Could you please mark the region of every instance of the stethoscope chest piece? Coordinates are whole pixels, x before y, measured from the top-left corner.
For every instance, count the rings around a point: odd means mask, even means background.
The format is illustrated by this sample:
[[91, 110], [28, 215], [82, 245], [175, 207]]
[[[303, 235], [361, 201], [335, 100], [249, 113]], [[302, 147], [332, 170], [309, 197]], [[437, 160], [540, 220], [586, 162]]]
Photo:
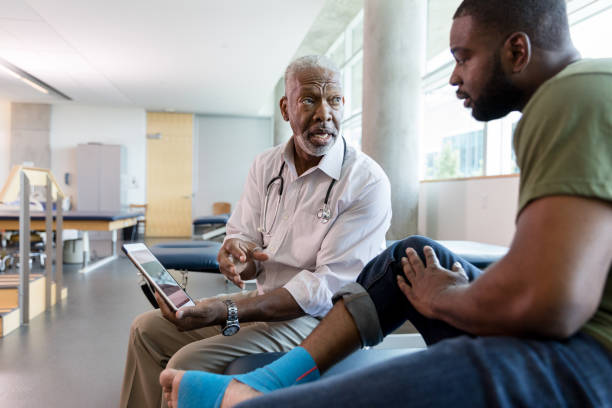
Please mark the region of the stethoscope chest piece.
[[[282, 174], [286, 163], [283, 161], [278, 175], [270, 180], [267, 185], [265, 195], [263, 210], [262, 221], [258, 231], [269, 237], [277, 218], [281, 202], [281, 198], [283, 193], [284, 181]], [[318, 210], [316, 215], [322, 224], [326, 224], [332, 219], [332, 213], [328, 203], [331, 191], [337, 179], [332, 179], [327, 190], [323, 206]], [[271, 192], [271, 186], [278, 183], [278, 199], [276, 209], [270, 227], [268, 227], [268, 212], [269, 200]], [[343, 166], [346, 156], [346, 150], [347, 148], [345, 140], [343, 136], [343, 155], [342, 164]]]
[[331, 218], [331, 211], [327, 205], [325, 205], [319, 209], [317, 213], [317, 217], [320, 221], [323, 225], [324, 224], [328, 223]]

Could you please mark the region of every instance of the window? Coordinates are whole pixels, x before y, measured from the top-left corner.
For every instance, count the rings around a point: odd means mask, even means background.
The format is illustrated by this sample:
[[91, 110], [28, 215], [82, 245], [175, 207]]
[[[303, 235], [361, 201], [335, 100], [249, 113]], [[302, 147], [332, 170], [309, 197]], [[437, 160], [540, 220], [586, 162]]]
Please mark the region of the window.
[[[473, 120], [468, 112], [456, 98], [454, 89], [449, 86], [442, 86], [425, 93], [424, 98], [424, 117], [423, 132], [424, 136], [421, 141], [421, 150], [423, 159], [422, 178], [429, 179], [441, 179], [482, 175], [483, 171], [484, 128], [483, 124]], [[443, 116], [444, 120], [440, 120]]]
[[583, 58], [608, 58], [612, 57], [612, 49], [606, 39], [612, 38], [612, 0], [601, 0], [592, 4], [587, 7], [577, 8], [577, 6], [585, 1], [574, 0], [571, 4], [576, 3], [574, 14], [570, 13], [571, 34], [575, 46], [580, 52]]
[[334, 43], [327, 54], [340, 68], [343, 79], [345, 98], [345, 104], [344, 119], [342, 125], [343, 133], [348, 143], [357, 148], [361, 149], [361, 122], [362, 100], [363, 72], [363, 55], [362, 51], [363, 41], [363, 11], [360, 11], [346, 29]]
[[[522, 115], [516, 111], [503, 118], [485, 123], [477, 122], [455, 97], [454, 90], [447, 82], [453, 68], [454, 62], [449, 52], [445, 51], [427, 60], [427, 73], [424, 78], [424, 130], [421, 142], [421, 179], [442, 179], [446, 178], [509, 174], [518, 172], [512, 145], [512, 136], [517, 123]], [[576, 47], [581, 53], [583, 58], [595, 58], [612, 57], [612, 50], [603, 38], [612, 38], [612, 0], [569, 0], [568, 5], [568, 14], [571, 34]]]
[[[447, 83], [455, 62], [447, 49], [426, 60], [426, 74], [423, 78], [424, 128], [421, 144], [421, 179], [433, 179], [511, 174], [518, 172], [512, 145], [512, 135], [521, 116], [519, 112], [514, 112], [501, 119], [484, 123], [476, 121], [457, 99], [453, 88]], [[343, 132], [347, 142], [361, 149], [361, 125], [363, 70], [363, 11], [361, 11], [331, 47], [327, 54], [341, 69], [344, 82], [346, 104], [343, 125]], [[612, 57], [612, 49], [603, 38], [612, 38], [612, 0], [568, 0], [568, 13], [571, 34], [575, 45], [584, 58], [597, 58]], [[436, 23], [436, 31], [443, 29], [449, 31], [451, 23], [450, 16], [444, 15], [449, 20], [447, 25]]]

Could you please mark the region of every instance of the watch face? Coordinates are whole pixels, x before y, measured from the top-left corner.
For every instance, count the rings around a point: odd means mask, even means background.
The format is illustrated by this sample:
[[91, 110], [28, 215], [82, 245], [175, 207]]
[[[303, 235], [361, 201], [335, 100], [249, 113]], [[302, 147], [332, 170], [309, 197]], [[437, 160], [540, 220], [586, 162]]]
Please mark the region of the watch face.
[[226, 336], [231, 336], [237, 333], [238, 332], [240, 327], [237, 325], [228, 325], [230, 326], [226, 326], [223, 330], [223, 335]]

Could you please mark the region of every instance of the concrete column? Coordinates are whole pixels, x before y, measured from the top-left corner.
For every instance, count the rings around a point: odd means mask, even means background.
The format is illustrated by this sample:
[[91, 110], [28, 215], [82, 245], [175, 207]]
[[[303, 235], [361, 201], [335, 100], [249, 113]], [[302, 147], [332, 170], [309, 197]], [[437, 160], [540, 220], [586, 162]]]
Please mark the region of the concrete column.
[[363, 51], [364, 71], [362, 129], [362, 150], [379, 163], [386, 172], [391, 182], [393, 219], [387, 238], [398, 239], [417, 233], [419, 178], [419, 140], [421, 129], [421, 79], [426, 47], [426, 18], [427, 2], [423, 0], [364, 0], [364, 40]]
[[275, 146], [285, 142], [292, 136], [292, 131], [289, 122], [284, 121], [280, 111], [279, 103], [281, 98], [285, 95], [284, 78], [281, 78], [275, 87], [274, 92], [274, 120], [273, 124], [274, 130], [274, 144]]

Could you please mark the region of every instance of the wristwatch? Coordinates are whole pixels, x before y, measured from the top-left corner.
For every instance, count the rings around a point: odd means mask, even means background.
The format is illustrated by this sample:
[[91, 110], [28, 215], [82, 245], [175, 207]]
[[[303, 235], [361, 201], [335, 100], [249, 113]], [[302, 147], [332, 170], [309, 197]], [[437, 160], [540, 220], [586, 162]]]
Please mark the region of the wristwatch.
[[222, 334], [225, 336], [231, 336], [235, 334], [239, 331], [240, 327], [238, 319], [238, 310], [236, 305], [234, 301], [230, 299], [227, 299], [222, 302], [227, 306], [227, 319], [225, 327], [222, 330]]

